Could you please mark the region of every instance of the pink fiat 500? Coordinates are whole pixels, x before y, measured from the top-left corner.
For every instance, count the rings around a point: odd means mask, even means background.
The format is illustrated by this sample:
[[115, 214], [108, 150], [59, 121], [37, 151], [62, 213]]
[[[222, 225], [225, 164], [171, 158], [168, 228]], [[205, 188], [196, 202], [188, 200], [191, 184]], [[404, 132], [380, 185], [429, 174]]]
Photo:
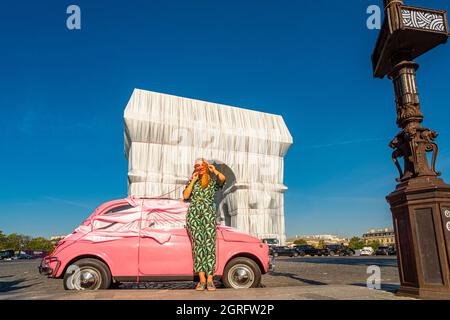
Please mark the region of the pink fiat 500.
[[[189, 203], [181, 200], [126, 198], [104, 203], [72, 233], [60, 241], [52, 253], [43, 259], [39, 267], [40, 273], [52, 278], [64, 278], [64, 289], [85, 290], [105, 289], [116, 286], [122, 282], [165, 281], [179, 281], [194, 280], [191, 242], [185, 227], [186, 214]], [[273, 260], [269, 258], [269, 247], [259, 239], [226, 226], [217, 225], [216, 260], [215, 277], [222, 280], [225, 287], [236, 288], [244, 288], [257, 287], [261, 280], [261, 275], [273, 269]]]

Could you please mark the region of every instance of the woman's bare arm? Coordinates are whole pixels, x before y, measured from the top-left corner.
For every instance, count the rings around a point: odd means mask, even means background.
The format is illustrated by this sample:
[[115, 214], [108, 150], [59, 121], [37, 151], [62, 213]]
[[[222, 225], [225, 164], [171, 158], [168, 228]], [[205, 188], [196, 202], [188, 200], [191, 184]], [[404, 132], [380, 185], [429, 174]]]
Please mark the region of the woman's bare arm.
[[193, 187], [195, 183], [198, 179], [198, 172], [194, 173], [191, 181], [187, 188], [183, 191], [183, 198], [184, 200], [188, 200], [190, 198], [192, 191]]
[[216, 169], [214, 165], [209, 165], [209, 169], [217, 176], [218, 182], [219, 185], [223, 185], [226, 179], [224, 175], [219, 171]]

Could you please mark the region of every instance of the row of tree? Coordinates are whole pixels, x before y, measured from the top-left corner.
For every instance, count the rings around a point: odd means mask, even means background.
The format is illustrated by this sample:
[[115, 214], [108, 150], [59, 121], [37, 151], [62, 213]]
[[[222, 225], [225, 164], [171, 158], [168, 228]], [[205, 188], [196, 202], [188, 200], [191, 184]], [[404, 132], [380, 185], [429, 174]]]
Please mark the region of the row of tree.
[[[6, 235], [0, 230], [0, 250], [12, 249], [15, 250], [35, 250], [50, 251], [54, 249], [54, 244], [49, 240], [45, 238], [41, 237], [32, 238], [32, 237], [24, 235], [14, 233]], [[348, 247], [349, 247], [355, 250], [361, 249], [366, 246], [371, 246], [375, 251], [381, 245], [378, 241], [373, 241], [367, 244], [359, 237], [354, 237], [350, 239]], [[293, 244], [307, 244], [307, 241], [303, 239], [296, 239]], [[326, 244], [324, 240], [320, 240], [318, 246], [319, 248], [323, 248]]]
[[54, 244], [49, 240], [45, 238], [41, 237], [35, 237], [35, 238], [28, 236], [14, 233], [6, 235], [0, 230], [0, 250], [13, 250], [17, 251], [22, 250], [51, 251], [54, 247]]
[[365, 244], [364, 240], [358, 237], [352, 237], [349, 242], [349, 247], [355, 250], [361, 249], [364, 247], [372, 247], [373, 250], [377, 250], [382, 244], [381, 243], [377, 241], [373, 241], [366, 243]]
[[[352, 249], [357, 250], [362, 249], [362, 248], [367, 246], [371, 247], [375, 250], [377, 250], [381, 245], [382, 244], [377, 241], [373, 241], [366, 244], [363, 239], [362, 239], [358, 237], [352, 237], [349, 242], [348, 247]], [[307, 241], [304, 239], [296, 239], [293, 244], [299, 244], [299, 245], [303, 244], [307, 244]], [[324, 240], [320, 240], [318, 244], [318, 248], [323, 248], [326, 244]]]

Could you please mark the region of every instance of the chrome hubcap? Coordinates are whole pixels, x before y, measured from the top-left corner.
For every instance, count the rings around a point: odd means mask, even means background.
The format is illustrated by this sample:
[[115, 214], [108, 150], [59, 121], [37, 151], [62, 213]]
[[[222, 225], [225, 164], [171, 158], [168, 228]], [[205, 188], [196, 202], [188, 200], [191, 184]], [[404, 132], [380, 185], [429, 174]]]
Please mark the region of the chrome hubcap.
[[74, 273], [72, 282], [74, 289], [79, 290], [95, 290], [99, 288], [101, 283], [101, 276], [98, 270], [88, 267], [82, 267]]
[[255, 276], [253, 271], [249, 266], [242, 264], [237, 264], [239, 265], [234, 265], [230, 270], [228, 277], [228, 279], [233, 288], [249, 288], [254, 282]]

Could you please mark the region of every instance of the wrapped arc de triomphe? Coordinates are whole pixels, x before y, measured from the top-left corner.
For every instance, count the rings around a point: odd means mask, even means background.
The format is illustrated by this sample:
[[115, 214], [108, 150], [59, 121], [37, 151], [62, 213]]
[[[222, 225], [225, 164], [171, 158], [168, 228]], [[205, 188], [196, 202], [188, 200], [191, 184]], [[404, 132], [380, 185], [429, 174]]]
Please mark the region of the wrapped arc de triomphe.
[[281, 244], [285, 244], [284, 193], [288, 188], [283, 184], [284, 157], [294, 141], [282, 117], [277, 115], [137, 89], [135, 89], [126, 107], [124, 114], [125, 155], [128, 160], [128, 192], [130, 196], [141, 197], [154, 197], [181, 198], [184, 185], [192, 173], [194, 160], [202, 156], [226, 175], [226, 183], [222, 191], [217, 194], [216, 199], [217, 216], [221, 223], [251, 234], [259, 238], [277, 238]]

